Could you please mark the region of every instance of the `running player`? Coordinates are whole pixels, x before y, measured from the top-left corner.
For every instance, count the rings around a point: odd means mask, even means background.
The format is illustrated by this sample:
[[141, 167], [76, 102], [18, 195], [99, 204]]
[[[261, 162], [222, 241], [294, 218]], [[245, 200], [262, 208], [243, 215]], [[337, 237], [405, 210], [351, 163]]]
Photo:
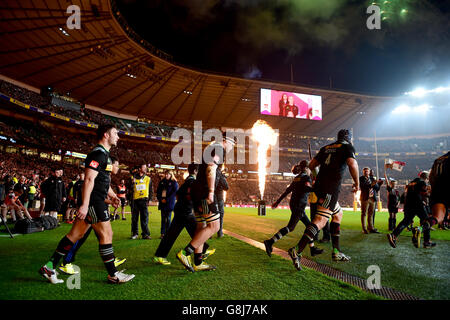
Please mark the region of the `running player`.
[[64, 282], [57, 278], [55, 270], [58, 266], [60, 261], [70, 250], [74, 244], [83, 237], [86, 232], [91, 226], [97, 233], [99, 237], [99, 252], [108, 273], [107, 279], [109, 283], [117, 284], [128, 282], [134, 278], [133, 274], [126, 274], [121, 271], [117, 271], [114, 262], [115, 258], [112, 245], [112, 231], [106, 204], [105, 200], [108, 195], [115, 204], [119, 205], [120, 201], [110, 186], [110, 174], [112, 169], [112, 165], [109, 153], [110, 148], [116, 145], [119, 138], [117, 129], [111, 125], [101, 125], [97, 130], [98, 145], [89, 153], [85, 161], [85, 181], [83, 185], [82, 196], [82, 203], [77, 214], [77, 218], [68, 234], [62, 238], [50, 260], [39, 270], [40, 274], [53, 284]]
[[[205, 155], [200, 165], [196, 181], [193, 184], [191, 192], [193, 199], [194, 210], [197, 222], [197, 231], [189, 244], [184, 249], [177, 253], [177, 259], [184, 265], [186, 269], [192, 272], [204, 270], [215, 270], [216, 266], [211, 266], [203, 262], [203, 245], [211, 236], [219, 230], [220, 226], [220, 213], [218, 207], [217, 199], [215, 195], [215, 190], [216, 180], [220, 175], [215, 171], [220, 170], [219, 165], [223, 163], [226, 153], [230, 152], [235, 144], [235, 140], [226, 136], [224, 132], [223, 141], [211, 143], [204, 152], [206, 156], [211, 155], [212, 159], [205, 159]], [[194, 263], [192, 263], [191, 256], [194, 252]]]
[[317, 211], [312, 222], [306, 229], [297, 246], [290, 248], [288, 252], [297, 270], [302, 270], [301, 263], [300, 263], [302, 252], [308, 243], [314, 240], [317, 234], [325, 225], [331, 216], [332, 220], [330, 224], [330, 229], [333, 249], [332, 258], [335, 261], [349, 261], [350, 258], [341, 252], [339, 244], [340, 228], [343, 212], [338, 203], [338, 199], [345, 168], [348, 166], [351, 175], [354, 182], [353, 189], [353, 193], [359, 189], [358, 166], [355, 156], [355, 151], [352, 142], [352, 136], [349, 130], [343, 129], [338, 132], [337, 141], [333, 143], [321, 148], [319, 152], [311, 161], [309, 165], [309, 170], [315, 170], [317, 166], [321, 166], [313, 188], [313, 192], [317, 198]]
[[[405, 200], [404, 211], [404, 218], [398, 225], [393, 232], [387, 235], [388, 241], [394, 249], [397, 245], [398, 237], [407, 226], [412, 223], [415, 216], [419, 217], [422, 225], [426, 221], [428, 217], [423, 201], [427, 194], [427, 188], [428, 172], [423, 171], [418, 178], [415, 179], [408, 184]], [[418, 248], [420, 244], [419, 240], [416, 242], [419, 236], [412, 237], [413, 243]], [[416, 232], [420, 232], [420, 229], [413, 228], [413, 236]]]
[[[424, 241], [424, 248], [434, 247], [436, 244], [430, 241], [430, 235], [431, 227], [436, 224], [441, 224], [444, 220], [449, 208], [450, 198], [450, 190], [449, 186], [450, 176], [450, 152], [447, 153], [434, 161], [430, 174], [431, 193], [430, 200], [432, 215], [426, 219], [423, 225]], [[417, 237], [416, 233], [413, 237]]]
[[[312, 189], [312, 181], [310, 175], [310, 171], [308, 168], [308, 161], [304, 160], [292, 167], [292, 173], [296, 175], [291, 184], [287, 188], [285, 192], [272, 204], [272, 209], [275, 209], [279, 204], [288, 194], [292, 192], [289, 205], [291, 210], [291, 216], [287, 226], [281, 229], [270, 239], [264, 241], [266, 252], [270, 258], [271, 257], [272, 249], [272, 245], [290, 232], [294, 231], [295, 228], [299, 221], [302, 221], [306, 228], [311, 223], [305, 212], [305, 208], [307, 204], [308, 195]], [[314, 241], [310, 241], [310, 247], [311, 257], [320, 254], [324, 251], [314, 246]]]

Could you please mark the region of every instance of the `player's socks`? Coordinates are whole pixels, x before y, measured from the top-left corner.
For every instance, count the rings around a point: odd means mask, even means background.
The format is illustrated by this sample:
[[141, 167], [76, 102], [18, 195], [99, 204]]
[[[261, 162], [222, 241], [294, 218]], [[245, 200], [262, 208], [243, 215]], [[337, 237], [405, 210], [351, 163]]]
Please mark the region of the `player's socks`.
[[202, 254], [203, 253], [204, 255], [207, 251], [209, 247], [209, 245], [205, 242], [203, 246]]
[[194, 264], [197, 266], [201, 264], [203, 260], [203, 254], [201, 253], [194, 253]]
[[306, 229], [303, 235], [298, 244], [297, 251], [299, 253], [301, 253], [303, 251], [307, 244], [314, 240], [316, 236], [319, 231], [318, 227], [313, 223], [311, 223]]
[[336, 250], [340, 251], [339, 238], [340, 240], [340, 225], [339, 223], [331, 222], [330, 225], [330, 230], [332, 243], [332, 247], [338, 249]]
[[62, 258], [69, 252], [73, 245], [74, 245], [72, 241], [65, 236], [64, 236], [59, 243], [55, 251], [50, 260], [46, 265], [47, 267], [51, 269], [55, 269], [58, 265], [61, 259]]
[[185, 254], [187, 256], [191, 255], [194, 251], [195, 249], [190, 243], [184, 248], [183, 252], [184, 250], [183, 254]]
[[112, 244], [99, 244], [99, 252], [102, 259], [108, 272], [108, 273], [111, 277], [115, 277], [115, 272], [116, 274], [117, 270], [114, 263], [115, 259], [114, 253], [113, 249]]
[[268, 240], [270, 243], [272, 245], [283, 237], [289, 233], [289, 228], [287, 227], [283, 227], [285, 228], [280, 229], [272, 238]]

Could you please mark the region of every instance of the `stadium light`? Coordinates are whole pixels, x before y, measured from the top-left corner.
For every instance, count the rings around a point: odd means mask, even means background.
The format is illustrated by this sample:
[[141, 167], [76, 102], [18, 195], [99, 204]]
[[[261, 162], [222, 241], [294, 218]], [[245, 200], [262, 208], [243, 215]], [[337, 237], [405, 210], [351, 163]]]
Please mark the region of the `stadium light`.
[[422, 97], [428, 92], [424, 89], [422, 88], [418, 88], [413, 91], [409, 93], [411, 95], [415, 97]]
[[426, 112], [432, 108], [429, 104], [424, 104], [420, 105], [414, 108], [413, 111], [426, 113]]
[[422, 88], [418, 88], [413, 91], [409, 92], [405, 92], [405, 95], [410, 95], [416, 97], [422, 97], [429, 93], [442, 93], [446, 91], [450, 91], [450, 86], [448, 87], [443, 87], [441, 86], [434, 89], [426, 90]]
[[392, 112], [394, 114], [400, 114], [409, 112], [412, 109], [407, 105], [403, 104], [395, 108]]

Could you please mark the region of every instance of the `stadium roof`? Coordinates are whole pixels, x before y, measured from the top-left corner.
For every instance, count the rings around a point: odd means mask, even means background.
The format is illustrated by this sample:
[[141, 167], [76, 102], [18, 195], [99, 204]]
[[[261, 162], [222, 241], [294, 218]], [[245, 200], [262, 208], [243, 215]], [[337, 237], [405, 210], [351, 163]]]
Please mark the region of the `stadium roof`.
[[[67, 93], [82, 102], [118, 113], [177, 123], [191, 123], [195, 120], [201, 120], [208, 126], [248, 128], [259, 118], [265, 119], [274, 127], [286, 132], [296, 132], [308, 135], [334, 136], [338, 128], [353, 126], [358, 123], [361, 115], [392, 98], [370, 96], [346, 92], [299, 86], [291, 84], [247, 79], [197, 70], [181, 66], [173, 62], [170, 56], [159, 50], [137, 35], [127, 24], [115, 5], [114, 1], [104, 0], [83, 1], [49, 0], [18, 1], [4, 0], [0, 6], [0, 73], [11, 78], [37, 88], [51, 86], [60, 93]], [[260, 87], [323, 96], [323, 121], [313, 121], [259, 115], [259, 103]], [[65, 24], [70, 14], [65, 10], [72, 4], [81, 7], [81, 29], [70, 30]]]

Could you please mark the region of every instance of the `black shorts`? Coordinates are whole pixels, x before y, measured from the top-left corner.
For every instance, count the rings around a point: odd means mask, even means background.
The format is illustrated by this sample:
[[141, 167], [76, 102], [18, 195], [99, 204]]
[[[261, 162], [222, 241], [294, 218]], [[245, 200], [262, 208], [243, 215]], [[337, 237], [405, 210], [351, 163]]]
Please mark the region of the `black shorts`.
[[105, 222], [110, 220], [110, 216], [108, 210], [108, 205], [103, 202], [97, 202], [93, 203], [90, 203], [89, 207], [88, 208], [88, 212], [86, 216], [85, 221], [90, 224], [95, 224], [99, 222]]
[[431, 207], [435, 204], [441, 203], [442, 205], [443, 203], [446, 208], [449, 208], [449, 204], [450, 202], [449, 198], [450, 190], [447, 189], [449, 188], [432, 188], [431, 194], [430, 197], [430, 203]]
[[122, 197], [119, 197], [119, 198], [121, 202], [121, 207], [125, 207], [126, 201], [126, 199]]
[[206, 199], [202, 199], [200, 200], [195, 200], [193, 201], [194, 207], [194, 211], [195, 217], [197, 222], [201, 223], [202, 222], [210, 223], [216, 220], [220, 219], [220, 215], [219, 206], [217, 202], [217, 201], [212, 202], [214, 203], [208, 204]]

